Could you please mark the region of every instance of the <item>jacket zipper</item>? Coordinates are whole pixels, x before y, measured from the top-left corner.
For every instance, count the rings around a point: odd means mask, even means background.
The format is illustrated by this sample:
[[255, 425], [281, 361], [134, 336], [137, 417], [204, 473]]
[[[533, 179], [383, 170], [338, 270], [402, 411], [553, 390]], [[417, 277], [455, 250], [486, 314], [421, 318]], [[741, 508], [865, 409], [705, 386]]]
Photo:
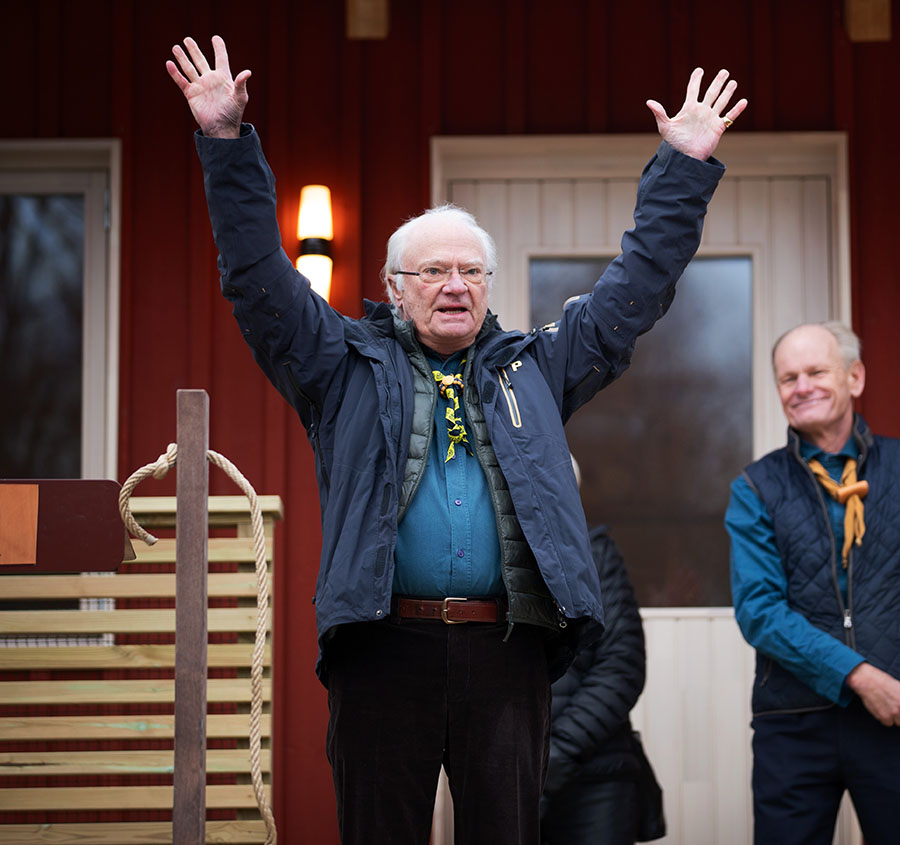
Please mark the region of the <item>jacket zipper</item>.
[[510, 417], [513, 427], [518, 428], [522, 428], [522, 420], [517, 401], [514, 393], [513, 386], [506, 371], [506, 367], [501, 367], [498, 377], [501, 389], [506, 400]]

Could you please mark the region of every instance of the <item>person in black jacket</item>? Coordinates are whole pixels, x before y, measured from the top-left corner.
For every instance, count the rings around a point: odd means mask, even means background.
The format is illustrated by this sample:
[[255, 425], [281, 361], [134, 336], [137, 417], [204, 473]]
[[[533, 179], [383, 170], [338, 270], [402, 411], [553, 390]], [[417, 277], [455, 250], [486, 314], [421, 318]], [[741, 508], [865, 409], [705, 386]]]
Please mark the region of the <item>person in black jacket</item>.
[[621, 555], [606, 526], [598, 526], [591, 533], [591, 547], [600, 578], [607, 627], [601, 641], [580, 653], [565, 675], [553, 684], [549, 765], [542, 801], [541, 837], [543, 845], [631, 845], [637, 836], [637, 787], [639, 761], [633, 749], [629, 712], [641, 693], [645, 680], [645, 649], [642, 623], [636, 598]]

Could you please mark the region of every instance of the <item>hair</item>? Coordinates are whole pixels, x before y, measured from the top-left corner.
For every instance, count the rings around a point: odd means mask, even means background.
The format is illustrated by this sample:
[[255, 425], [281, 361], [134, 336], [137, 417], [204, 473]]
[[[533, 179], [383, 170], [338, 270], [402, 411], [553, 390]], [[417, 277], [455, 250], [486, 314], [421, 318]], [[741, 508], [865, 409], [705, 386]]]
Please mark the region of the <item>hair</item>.
[[[388, 277], [402, 269], [401, 262], [411, 238], [425, 221], [444, 220], [448, 223], [460, 224], [468, 228], [480, 241], [484, 255], [486, 272], [493, 274], [497, 268], [497, 250], [495, 242], [488, 232], [482, 228], [471, 213], [451, 203], [445, 203], [429, 209], [419, 215], [408, 220], [395, 230], [388, 240], [386, 260], [381, 272], [381, 276], [387, 296], [392, 306], [396, 309], [396, 301]], [[403, 275], [395, 278], [395, 285], [402, 291], [404, 280]], [[492, 274], [487, 276], [488, 291], [492, 287], [494, 278]]]
[[794, 331], [808, 325], [818, 326], [829, 332], [837, 342], [843, 366], [847, 369], [856, 362], [861, 360], [861, 342], [859, 338], [850, 328], [840, 321], [824, 321], [795, 326], [782, 334], [773, 345], [771, 354], [773, 370], [775, 365], [775, 354], [782, 341]]

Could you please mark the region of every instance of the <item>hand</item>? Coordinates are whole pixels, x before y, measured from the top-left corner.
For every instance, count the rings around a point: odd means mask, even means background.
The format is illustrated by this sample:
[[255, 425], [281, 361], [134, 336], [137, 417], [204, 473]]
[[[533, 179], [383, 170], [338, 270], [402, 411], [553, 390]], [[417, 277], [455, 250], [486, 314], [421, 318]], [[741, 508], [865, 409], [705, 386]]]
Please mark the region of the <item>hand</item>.
[[900, 680], [864, 661], [854, 668], [847, 677], [846, 682], [848, 687], [859, 695], [865, 706], [879, 722], [887, 726], [900, 725]]
[[192, 38], [185, 38], [184, 43], [190, 55], [190, 59], [178, 44], [171, 48], [181, 70], [170, 60], [166, 62], [167, 71], [184, 94], [194, 116], [204, 135], [222, 138], [239, 138], [242, 115], [248, 101], [246, 84], [251, 75], [249, 70], [241, 71], [236, 79], [232, 79], [225, 43], [221, 37], [213, 35], [212, 42], [215, 58], [215, 69], [210, 68], [202, 52]]
[[741, 114], [747, 105], [747, 99], [741, 99], [726, 113], [722, 114], [737, 87], [736, 81], [728, 79], [728, 71], [723, 69], [715, 76], [701, 102], [699, 95], [703, 69], [696, 68], [690, 78], [684, 103], [680, 111], [670, 119], [661, 105], [653, 100], [647, 100], [647, 106], [655, 116], [659, 132], [663, 139], [680, 152], [698, 159], [705, 160], [712, 154], [727, 126]]

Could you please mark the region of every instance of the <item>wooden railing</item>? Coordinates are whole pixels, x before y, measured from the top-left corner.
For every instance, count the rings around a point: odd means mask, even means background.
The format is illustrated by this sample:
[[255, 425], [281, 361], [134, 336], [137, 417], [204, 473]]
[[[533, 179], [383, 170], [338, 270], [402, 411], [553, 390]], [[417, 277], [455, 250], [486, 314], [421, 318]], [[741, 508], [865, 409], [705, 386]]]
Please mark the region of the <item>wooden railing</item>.
[[[161, 538], [152, 548], [135, 540], [136, 561], [124, 563], [116, 574], [0, 575], [0, 842], [10, 845], [47, 842], [154, 843], [172, 842], [175, 632], [175, 498], [133, 497], [130, 504], [137, 521]], [[248, 503], [242, 496], [209, 497], [209, 610], [206, 823], [207, 842], [264, 843], [265, 832], [251, 784], [248, 748], [251, 656], [256, 625], [256, 580]], [[267, 785], [270, 774], [271, 649], [266, 648], [261, 766]], [[265, 496], [259, 497], [264, 519], [271, 592], [274, 520], [283, 516], [279, 497]]]

